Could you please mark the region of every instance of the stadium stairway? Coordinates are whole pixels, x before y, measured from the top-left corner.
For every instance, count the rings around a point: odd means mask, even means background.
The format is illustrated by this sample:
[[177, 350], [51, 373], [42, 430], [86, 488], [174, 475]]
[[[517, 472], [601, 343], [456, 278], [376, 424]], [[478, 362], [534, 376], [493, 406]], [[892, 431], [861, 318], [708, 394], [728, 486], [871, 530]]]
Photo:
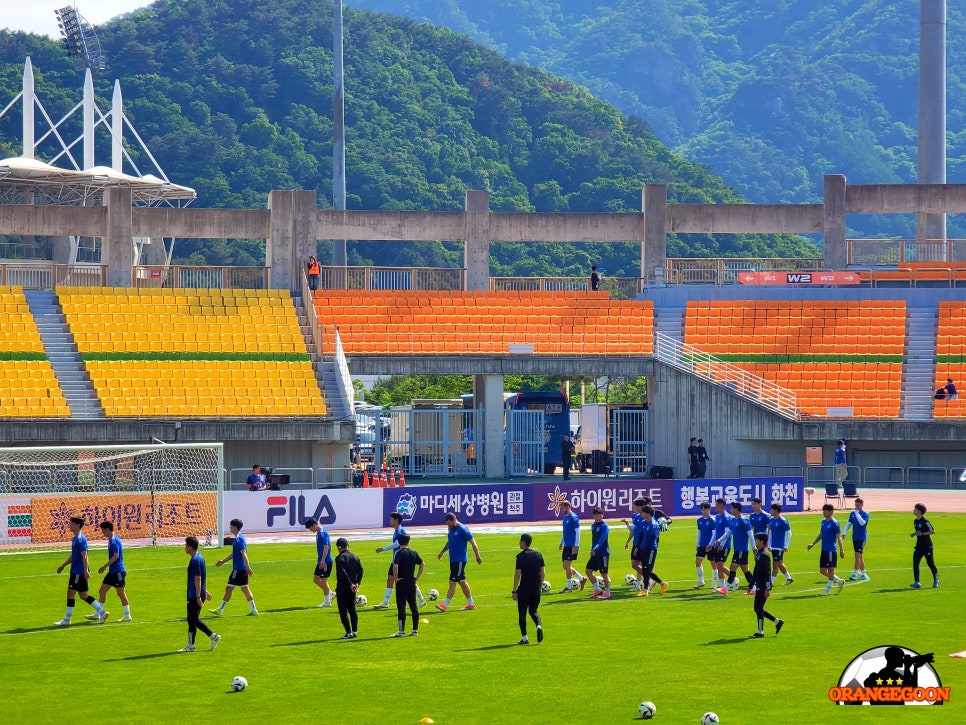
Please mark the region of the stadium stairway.
[[36, 323], [40, 337], [54, 373], [73, 418], [86, 419], [102, 419], [106, 417], [73, 339], [53, 291], [47, 290], [24, 290], [28, 305]]
[[938, 318], [936, 305], [928, 307], [909, 307], [907, 313], [906, 346], [904, 358], [903, 385], [900, 418], [912, 420], [931, 420], [933, 416], [933, 385], [935, 377]]
[[680, 343], [684, 343], [684, 321], [686, 312], [684, 307], [663, 307], [659, 309], [655, 309], [655, 324], [654, 331], [662, 334]]
[[328, 414], [337, 420], [350, 420], [354, 414], [353, 402], [343, 396], [337, 379], [338, 373], [335, 361], [325, 361], [315, 348], [307, 313], [301, 296], [292, 296], [299, 323], [310, 357], [315, 377], [319, 381]]

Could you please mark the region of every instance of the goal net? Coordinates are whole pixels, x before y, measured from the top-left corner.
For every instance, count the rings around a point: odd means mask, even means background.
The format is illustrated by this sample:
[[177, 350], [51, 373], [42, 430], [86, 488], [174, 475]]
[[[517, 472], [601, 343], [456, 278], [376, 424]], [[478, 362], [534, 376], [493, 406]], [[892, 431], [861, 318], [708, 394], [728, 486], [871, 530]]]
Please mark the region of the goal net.
[[93, 544], [100, 539], [99, 523], [111, 520], [115, 532], [127, 543], [142, 544], [172, 543], [191, 534], [211, 545], [220, 545], [223, 504], [223, 445], [219, 443], [75, 447], [0, 448], [0, 551], [63, 548], [72, 538], [69, 528], [70, 517], [79, 516], [85, 520], [84, 533]]

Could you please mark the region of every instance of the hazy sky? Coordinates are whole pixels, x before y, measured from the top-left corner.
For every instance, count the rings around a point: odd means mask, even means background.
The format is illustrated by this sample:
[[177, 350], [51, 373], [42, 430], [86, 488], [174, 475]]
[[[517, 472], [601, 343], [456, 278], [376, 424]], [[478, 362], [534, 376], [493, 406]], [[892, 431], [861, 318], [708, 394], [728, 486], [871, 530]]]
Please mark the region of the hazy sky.
[[[56, 38], [60, 37], [54, 10], [75, 5], [74, 0], [0, 0], [3, 7], [0, 11], [0, 27], [47, 35]], [[77, 0], [76, 5], [82, 17], [95, 27], [117, 16], [151, 4], [151, 0]]]

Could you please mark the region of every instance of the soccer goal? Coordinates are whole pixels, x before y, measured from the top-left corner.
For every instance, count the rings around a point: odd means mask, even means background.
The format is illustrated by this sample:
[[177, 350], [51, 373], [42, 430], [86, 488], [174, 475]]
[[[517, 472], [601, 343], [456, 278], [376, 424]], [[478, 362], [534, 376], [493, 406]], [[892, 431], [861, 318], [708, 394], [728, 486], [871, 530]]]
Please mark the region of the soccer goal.
[[61, 548], [70, 542], [69, 520], [74, 516], [84, 517], [86, 537], [94, 544], [100, 539], [99, 523], [108, 520], [125, 543], [146, 544], [173, 543], [193, 534], [204, 544], [220, 546], [223, 523], [223, 445], [219, 443], [65, 447], [0, 448], [0, 552]]

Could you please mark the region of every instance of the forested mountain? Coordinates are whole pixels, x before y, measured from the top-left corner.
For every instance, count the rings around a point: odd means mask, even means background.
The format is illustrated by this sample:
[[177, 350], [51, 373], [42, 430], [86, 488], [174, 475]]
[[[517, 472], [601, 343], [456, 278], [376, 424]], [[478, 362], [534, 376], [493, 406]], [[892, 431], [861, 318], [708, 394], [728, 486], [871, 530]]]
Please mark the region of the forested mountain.
[[[918, 78], [919, 0], [841, 0], [834, 2], [798, 0], [348, 0], [361, 7], [400, 14], [465, 33], [510, 58], [539, 66], [585, 85], [596, 95], [615, 104], [622, 112], [644, 118], [660, 139], [686, 158], [708, 167], [755, 202], [813, 202], [821, 198], [823, 173], [844, 173], [851, 183], [907, 183], [915, 181]], [[948, 181], [966, 183], [966, 134], [963, 130], [966, 95], [966, 0], [947, 0]], [[912, 223], [855, 216], [849, 224], [868, 233], [901, 234]], [[959, 224], [958, 237], [966, 236], [966, 225]]]
[[[537, 69], [512, 63], [464, 36], [406, 19], [345, 8], [345, 46], [348, 208], [460, 210], [466, 189], [487, 189], [494, 210], [582, 211], [639, 210], [642, 183], [667, 183], [672, 201], [741, 201], [733, 190], [701, 166], [683, 161], [659, 142], [643, 120], [625, 116], [578, 85]], [[269, 189], [318, 188], [321, 204], [331, 199], [332, 5], [326, 0], [162, 0], [97, 29], [109, 66], [94, 79], [100, 107], [107, 110], [114, 78], [121, 78], [126, 114], [172, 181], [197, 188], [200, 206], [264, 208]], [[53, 118], [59, 118], [79, 101], [82, 78], [57, 42], [30, 34], [0, 32], [0, 98], [4, 104], [19, 92], [25, 55], [33, 56], [38, 93]], [[497, 245], [493, 247], [494, 275], [586, 274], [592, 261], [603, 263], [609, 275], [638, 275], [640, 245]], [[792, 237], [715, 237], [695, 235], [669, 241], [671, 256], [815, 254], [811, 244]], [[442, 241], [390, 246], [374, 243], [349, 243], [350, 263], [453, 266], [461, 263], [461, 245]], [[195, 263], [259, 263], [265, 258], [261, 243], [243, 240], [220, 243], [179, 241], [179, 255]], [[19, 154], [20, 118], [10, 114], [0, 122], [0, 158]], [[106, 135], [97, 159], [110, 158]]]

